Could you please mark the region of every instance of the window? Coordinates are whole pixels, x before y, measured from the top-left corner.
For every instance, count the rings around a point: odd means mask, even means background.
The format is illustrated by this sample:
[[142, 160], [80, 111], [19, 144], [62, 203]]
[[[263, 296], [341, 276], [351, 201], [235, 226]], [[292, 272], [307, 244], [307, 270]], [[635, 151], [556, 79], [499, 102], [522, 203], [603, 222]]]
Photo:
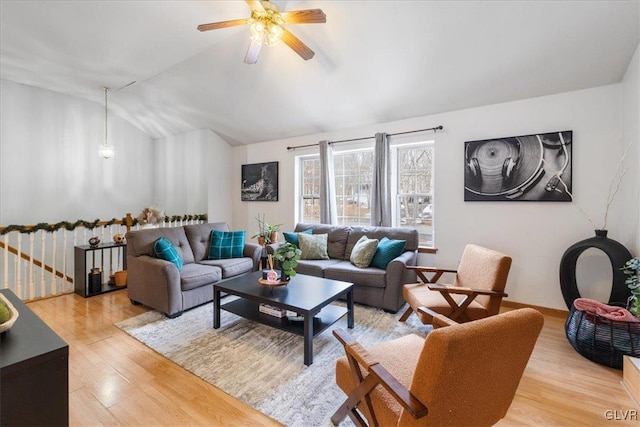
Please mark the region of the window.
[[[392, 145], [391, 150], [392, 200], [393, 226], [415, 227], [420, 232], [420, 244], [433, 247], [433, 142], [422, 142], [414, 144]], [[333, 151], [338, 225], [370, 225], [371, 192], [373, 173], [373, 147], [355, 150], [343, 151]], [[320, 182], [319, 155], [299, 157], [299, 175], [300, 194], [298, 218], [300, 222], [319, 223], [319, 192]]]
[[413, 227], [419, 230], [421, 244], [428, 246], [433, 246], [433, 162], [433, 144], [424, 144], [397, 146], [394, 151], [396, 159], [395, 171], [396, 183], [395, 189], [396, 193], [396, 213], [394, 217], [394, 225], [399, 226]]
[[319, 156], [300, 158], [300, 168], [302, 180], [301, 190], [301, 199], [300, 203], [301, 211], [299, 217], [301, 222], [316, 223], [320, 222], [319, 204], [320, 174], [320, 167]]

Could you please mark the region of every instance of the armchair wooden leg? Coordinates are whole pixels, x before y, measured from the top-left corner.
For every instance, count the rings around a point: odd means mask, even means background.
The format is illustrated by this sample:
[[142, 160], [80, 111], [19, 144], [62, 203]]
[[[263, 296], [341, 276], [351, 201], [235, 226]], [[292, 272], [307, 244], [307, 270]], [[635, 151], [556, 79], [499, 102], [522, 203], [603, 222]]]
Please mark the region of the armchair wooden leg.
[[399, 320], [399, 321], [404, 322], [406, 321], [413, 312], [413, 310], [410, 305], [407, 310], [403, 313]]
[[[348, 415], [356, 426], [368, 427], [378, 427], [378, 423], [376, 418], [368, 395], [379, 383], [378, 379], [372, 375], [367, 375], [350, 394], [348, 397], [338, 409], [331, 417], [331, 422], [336, 426]], [[369, 425], [362, 416], [358, 407], [362, 406], [361, 410], [369, 419]]]

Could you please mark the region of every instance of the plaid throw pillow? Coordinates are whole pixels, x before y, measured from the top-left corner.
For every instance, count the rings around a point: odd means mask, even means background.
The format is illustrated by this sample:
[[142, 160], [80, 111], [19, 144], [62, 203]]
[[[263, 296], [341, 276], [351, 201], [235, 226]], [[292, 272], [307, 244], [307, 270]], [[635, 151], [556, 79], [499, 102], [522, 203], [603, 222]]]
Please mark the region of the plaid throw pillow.
[[245, 241], [245, 231], [224, 231], [212, 230], [211, 234], [209, 251], [208, 255], [208, 259], [219, 259], [238, 258], [243, 257], [243, 253]]
[[183, 267], [183, 260], [178, 251], [168, 239], [164, 237], [160, 237], [154, 244], [154, 254], [157, 258], [165, 260], [173, 263], [180, 271]]

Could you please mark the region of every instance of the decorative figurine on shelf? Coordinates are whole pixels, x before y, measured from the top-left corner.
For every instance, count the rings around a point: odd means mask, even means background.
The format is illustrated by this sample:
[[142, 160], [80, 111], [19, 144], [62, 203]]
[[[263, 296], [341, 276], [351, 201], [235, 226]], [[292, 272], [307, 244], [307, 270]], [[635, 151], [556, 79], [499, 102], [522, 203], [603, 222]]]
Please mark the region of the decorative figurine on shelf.
[[141, 228], [157, 228], [159, 223], [163, 222], [165, 218], [165, 214], [160, 209], [153, 207], [147, 207], [138, 215], [137, 220]]
[[113, 239], [114, 243], [119, 244], [124, 244], [125, 242], [125, 236], [122, 234], [118, 233], [113, 236]]
[[100, 239], [96, 236], [94, 236], [90, 238], [88, 242], [91, 247], [97, 247], [100, 243]]

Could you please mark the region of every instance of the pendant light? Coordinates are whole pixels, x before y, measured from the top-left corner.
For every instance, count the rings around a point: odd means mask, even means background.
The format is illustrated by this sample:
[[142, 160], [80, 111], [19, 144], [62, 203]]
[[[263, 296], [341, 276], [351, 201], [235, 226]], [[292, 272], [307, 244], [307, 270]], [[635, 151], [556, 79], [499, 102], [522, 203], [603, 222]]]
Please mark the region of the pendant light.
[[104, 106], [105, 104], [105, 115], [104, 138], [104, 144], [99, 145], [99, 156], [105, 159], [108, 159], [114, 156], [115, 152], [113, 146], [108, 146], [108, 92], [109, 88], [103, 87], [105, 99]]

